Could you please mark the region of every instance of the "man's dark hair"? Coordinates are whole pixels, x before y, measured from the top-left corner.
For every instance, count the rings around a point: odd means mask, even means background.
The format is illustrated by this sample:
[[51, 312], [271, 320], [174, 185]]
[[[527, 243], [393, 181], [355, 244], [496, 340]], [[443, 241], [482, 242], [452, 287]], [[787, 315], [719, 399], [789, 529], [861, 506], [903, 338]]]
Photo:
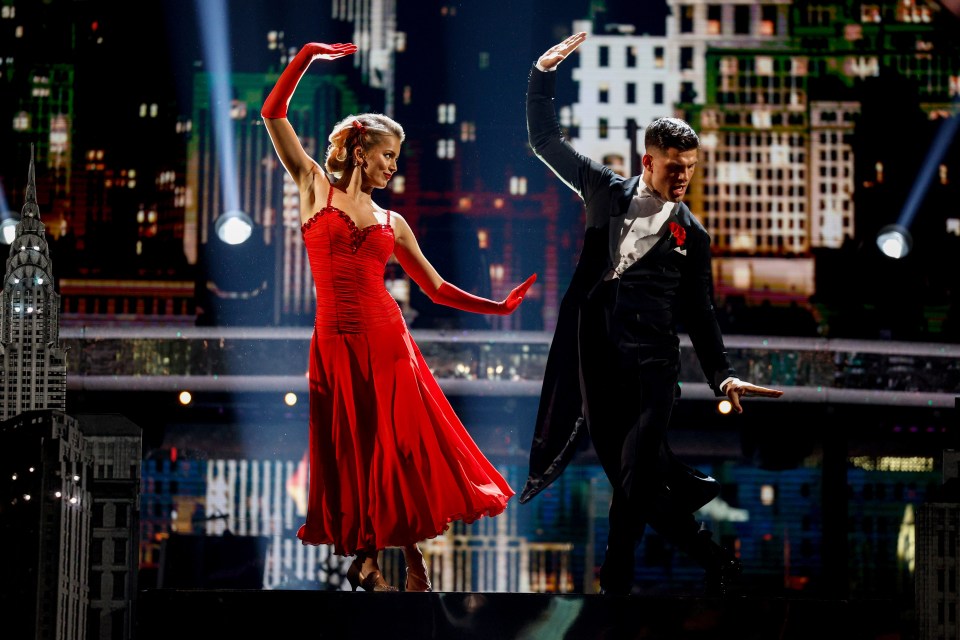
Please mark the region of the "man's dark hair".
[[680, 118], [664, 117], [655, 120], [646, 128], [644, 140], [645, 149], [654, 149], [663, 152], [669, 149], [676, 149], [680, 151], [686, 151], [699, 148], [700, 144], [699, 138], [690, 125]]

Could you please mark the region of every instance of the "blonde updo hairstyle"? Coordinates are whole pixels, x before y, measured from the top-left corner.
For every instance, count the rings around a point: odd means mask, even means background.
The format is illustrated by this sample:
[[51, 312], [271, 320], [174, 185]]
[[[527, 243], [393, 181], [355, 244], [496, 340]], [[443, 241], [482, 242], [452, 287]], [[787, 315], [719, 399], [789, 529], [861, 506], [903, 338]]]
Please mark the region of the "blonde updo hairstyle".
[[385, 115], [377, 113], [367, 113], [358, 115], [349, 115], [337, 123], [328, 137], [328, 145], [325, 160], [326, 170], [339, 177], [352, 162], [354, 151], [358, 145], [365, 155], [368, 150], [380, 143], [388, 136], [396, 136], [402, 144], [405, 138], [404, 131], [400, 124]]

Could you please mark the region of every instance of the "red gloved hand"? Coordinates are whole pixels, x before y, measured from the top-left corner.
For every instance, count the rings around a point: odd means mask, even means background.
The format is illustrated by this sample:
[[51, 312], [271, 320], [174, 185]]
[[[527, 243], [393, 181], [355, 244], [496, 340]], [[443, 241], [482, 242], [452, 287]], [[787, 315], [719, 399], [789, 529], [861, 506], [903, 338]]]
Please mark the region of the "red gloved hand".
[[503, 301], [498, 302], [468, 293], [444, 281], [436, 291], [432, 298], [433, 302], [461, 310], [480, 314], [503, 315], [509, 315], [520, 305], [526, 292], [536, 280], [537, 275], [533, 274], [525, 281], [513, 289]]
[[331, 60], [354, 53], [357, 49], [356, 44], [348, 43], [327, 44], [321, 43], [307, 43], [297, 54], [284, 70], [271, 92], [266, 99], [261, 111], [261, 116], [265, 118], [283, 118], [287, 116], [288, 105], [297, 85], [311, 63], [317, 59], [326, 59]]

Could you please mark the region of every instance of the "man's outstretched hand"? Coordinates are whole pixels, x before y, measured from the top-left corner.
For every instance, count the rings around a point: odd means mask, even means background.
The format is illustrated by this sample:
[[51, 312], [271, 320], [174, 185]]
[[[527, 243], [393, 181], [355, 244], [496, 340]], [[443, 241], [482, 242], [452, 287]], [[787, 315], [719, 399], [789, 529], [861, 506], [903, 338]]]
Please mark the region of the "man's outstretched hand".
[[561, 42], [547, 50], [538, 60], [538, 65], [545, 70], [549, 70], [555, 67], [570, 54], [580, 46], [587, 36], [587, 32], [580, 32], [570, 36]]
[[776, 398], [782, 396], [784, 391], [755, 385], [748, 382], [737, 380], [733, 380], [727, 384], [725, 392], [732, 405], [734, 410], [738, 413], [744, 412], [740, 400], [741, 398], [749, 395], [754, 396]]

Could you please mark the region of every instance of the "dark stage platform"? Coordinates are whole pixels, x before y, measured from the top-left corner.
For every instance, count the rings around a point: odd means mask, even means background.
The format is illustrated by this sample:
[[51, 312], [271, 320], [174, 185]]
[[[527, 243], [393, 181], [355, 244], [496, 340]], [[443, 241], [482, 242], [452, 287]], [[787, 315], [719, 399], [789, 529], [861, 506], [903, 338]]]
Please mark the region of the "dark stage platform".
[[152, 589], [138, 593], [137, 640], [158, 640], [206, 638], [279, 638], [407, 640], [478, 640], [751, 639], [805, 640], [823, 638], [889, 640], [914, 638], [913, 627], [893, 602], [881, 600], [853, 601], [743, 597], [716, 598], [486, 593], [376, 593], [332, 591], [198, 590]]

